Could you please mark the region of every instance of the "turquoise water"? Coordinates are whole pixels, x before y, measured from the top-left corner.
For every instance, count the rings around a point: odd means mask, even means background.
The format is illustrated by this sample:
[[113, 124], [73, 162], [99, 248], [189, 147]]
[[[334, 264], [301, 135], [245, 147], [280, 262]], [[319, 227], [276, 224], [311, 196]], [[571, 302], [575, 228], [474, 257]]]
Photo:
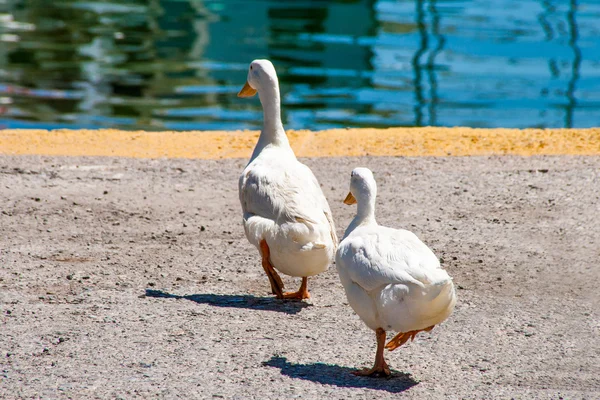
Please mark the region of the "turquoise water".
[[381, 1], [224, 1], [158, 0], [134, 1], [0, 0], [0, 128], [91, 128], [114, 127], [128, 129], [239, 129], [260, 127], [262, 116], [258, 99], [238, 99], [235, 94], [244, 85], [248, 63], [254, 58], [270, 58], [280, 75], [285, 127], [317, 129], [352, 126], [377, 126], [570, 127], [600, 126], [600, 2], [559, 0]]

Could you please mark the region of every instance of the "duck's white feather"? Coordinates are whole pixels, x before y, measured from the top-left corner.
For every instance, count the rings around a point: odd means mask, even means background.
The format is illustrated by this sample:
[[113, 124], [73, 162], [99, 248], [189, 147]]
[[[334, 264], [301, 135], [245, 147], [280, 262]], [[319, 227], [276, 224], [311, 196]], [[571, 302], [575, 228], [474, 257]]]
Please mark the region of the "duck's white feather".
[[294, 158], [281, 156], [276, 149], [265, 149], [253, 160], [248, 165], [240, 177], [239, 184], [240, 201], [242, 206], [245, 231], [249, 241], [258, 247], [261, 240], [265, 238], [270, 248], [272, 264], [283, 273], [293, 276], [311, 276], [326, 270], [334, 254], [337, 240], [329, 206], [312, 171]]
[[456, 296], [452, 280], [446, 271], [442, 269], [436, 255], [414, 234], [406, 230], [388, 228], [377, 224], [374, 214], [376, 191], [376, 184], [371, 172], [364, 168], [358, 168], [353, 171], [351, 185], [351, 192], [358, 202], [357, 215], [348, 228], [338, 248], [336, 256], [336, 266], [350, 305], [366, 324], [372, 329], [394, 330], [400, 332], [406, 332], [424, 329], [440, 323], [450, 315], [456, 303]]
[[243, 212], [243, 222], [246, 235], [251, 243], [260, 249], [260, 242], [264, 239], [269, 247], [271, 264], [280, 271], [288, 275], [300, 277], [312, 276], [326, 270], [333, 259], [337, 245], [337, 239], [329, 205], [314, 174], [308, 167], [297, 160], [290, 146], [281, 122], [279, 112], [279, 90], [274, 67], [266, 60], [253, 61], [248, 77], [248, 83], [257, 89], [264, 109], [264, 126], [251, 159], [239, 179], [239, 197]]
[[454, 288], [450, 277], [440, 266], [438, 259], [428, 247], [409, 231], [393, 229], [376, 225], [370, 225], [357, 228], [340, 243], [336, 259], [336, 263], [342, 283], [346, 290], [350, 304], [369, 327], [404, 332], [426, 328], [442, 321], [451, 313], [455, 302]]

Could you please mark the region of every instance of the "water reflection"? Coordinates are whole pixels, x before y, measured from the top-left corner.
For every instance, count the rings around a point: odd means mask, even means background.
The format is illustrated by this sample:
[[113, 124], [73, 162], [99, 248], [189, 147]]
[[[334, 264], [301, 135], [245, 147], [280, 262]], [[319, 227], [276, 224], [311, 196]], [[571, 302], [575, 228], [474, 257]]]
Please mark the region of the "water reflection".
[[428, 8], [429, 13], [431, 16], [431, 36], [437, 43], [431, 52], [427, 60], [427, 65], [428, 79], [430, 88], [429, 117], [430, 117], [428, 125], [433, 126], [437, 125], [435, 108], [438, 103], [437, 88], [437, 80], [435, 66], [435, 59], [438, 53], [440, 53], [444, 47], [445, 41], [444, 37], [440, 32], [440, 19], [436, 4], [436, 0], [430, 0]]
[[581, 52], [577, 45], [578, 34], [577, 29], [577, 25], [575, 15], [577, 4], [576, 0], [570, 0], [570, 6], [567, 14], [567, 18], [569, 29], [569, 44], [574, 54], [573, 57], [571, 79], [569, 80], [567, 92], [568, 103], [566, 113], [565, 122], [565, 126], [569, 128], [573, 127], [573, 115], [576, 105], [575, 90], [577, 81], [579, 78], [579, 71], [581, 63]]
[[258, 102], [237, 99], [235, 94], [244, 81], [249, 60], [266, 56], [275, 62], [280, 75], [286, 127], [319, 129], [348, 126], [413, 126], [432, 125], [575, 127], [597, 126], [600, 122], [600, 24], [600, 5], [593, 1], [525, 0], [451, 0], [308, 0], [289, 2], [270, 1], [126, 0], [117, 1], [33, 0], [0, 0], [0, 127], [116, 127], [130, 129], [230, 129], [259, 128], [261, 115]]

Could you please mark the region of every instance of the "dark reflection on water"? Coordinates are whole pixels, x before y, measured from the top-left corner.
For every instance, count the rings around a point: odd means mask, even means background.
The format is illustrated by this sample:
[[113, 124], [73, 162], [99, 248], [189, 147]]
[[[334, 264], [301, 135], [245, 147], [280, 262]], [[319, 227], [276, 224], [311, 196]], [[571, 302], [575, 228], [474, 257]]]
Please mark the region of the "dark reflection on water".
[[552, 0], [412, 0], [264, 1], [136, 0], [109, 1], [35, 0], [0, 0], [0, 127], [116, 127], [130, 129], [239, 129], [260, 127], [261, 111], [257, 100], [240, 100], [234, 95], [244, 83], [248, 62], [255, 58], [271, 58], [280, 73], [285, 125], [290, 128], [322, 128], [350, 126], [395, 126], [452, 125], [523, 127], [581, 127], [600, 126], [600, 1]]

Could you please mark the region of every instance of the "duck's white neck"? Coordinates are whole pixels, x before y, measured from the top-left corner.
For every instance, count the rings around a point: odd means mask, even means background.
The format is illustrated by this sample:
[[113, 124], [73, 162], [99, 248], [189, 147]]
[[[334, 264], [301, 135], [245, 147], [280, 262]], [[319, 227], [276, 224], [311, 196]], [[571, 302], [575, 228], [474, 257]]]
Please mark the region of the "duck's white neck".
[[268, 145], [272, 145], [287, 149], [291, 149], [290, 145], [281, 121], [280, 110], [280, 97], [278, 84], [276, 83], [261, 89], [258, 94], [263, 108], [263, 128], [253, 154], [253, 159], [263, 149]]
[[344, 237], [346, 237], [355, 229], [360, 226], [371, 225], [377, 225], [375, 217], [375, 196], [370, 194], [365, 194], [363, 198], [358, 199], [357, 208], [357, 213], [356, 215], [348, 227], [345, 233]]

